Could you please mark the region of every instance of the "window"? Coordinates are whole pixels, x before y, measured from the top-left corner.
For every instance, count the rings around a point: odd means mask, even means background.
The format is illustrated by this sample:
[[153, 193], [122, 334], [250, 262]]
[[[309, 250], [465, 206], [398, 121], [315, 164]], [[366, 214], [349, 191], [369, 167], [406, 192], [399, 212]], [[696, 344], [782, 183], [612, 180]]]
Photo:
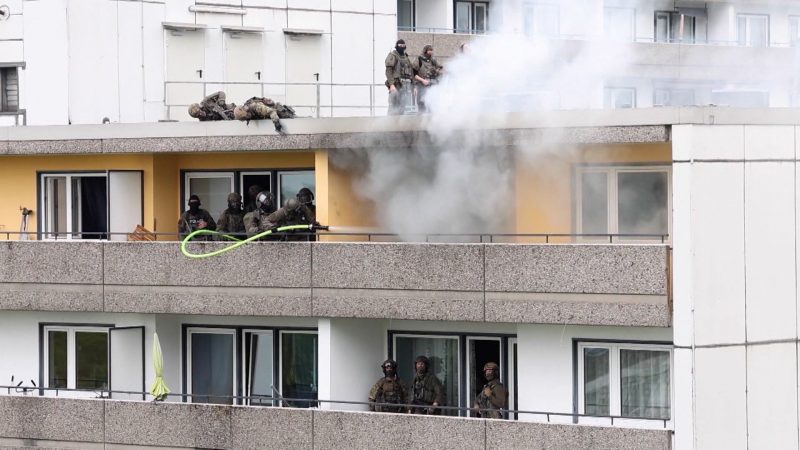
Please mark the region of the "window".
[[[443, 384], [445, 406], [471, 407], [476, 396], [486, 383], [482, 368], [488, 362], [496, 362], [500, 368], [500, 379], [509, 391], [509, 407], [513, 408], [516, 403], [515, 371], [516, 363], [515, 357], [516, 341], [514, 337], [502, 336], [478, 336], [462, 334], [445, 335], [400, 333], [390, 332], [390, 356], [398, 362], [398, 375], [410, 385], [414, 378], [414, 362], [417, 356], [423, 355], [428, 357], [431, 363], [431, 371]], [[467, 415], [466, 411], [444, 410], [441, 414], [450, 416]]]
[[607, 109], [621, 109], [636, 108], [636, 88], [618, 87], [606, 87], [604, 91], [604, 107]]
[[286, 171], [284, 172], [278, 172], [279, 194], [279, 204], [283, 205], [285, 201], [289, 198], [295, 197], [299, 190], [305, 187], [310, 189], [316, 197], [315, 184], [315, 176], [314, 171]]
[[656, 42], [680, 43], [695, 43], [695, 17], [678, 12], [668, 11], [657, 11], [655, 14], [655, 38]]
[[670, 346], [600, 343], [578, 343], [578, 386], [580, 413], [584, 414], [604, 416], [612, 415], [633, 418], [658, 419], [671, 419], [671, 383], [672, 377], [671, 364], [672, 356]]
[[695, 104], [694, 97], [694, 91], [691, 89], [663, 88], [656, 88], [654, 92], [654, 106], [690, 106]]
[[800, 43], [800, 16], [789, 16], [789, 42], [791, 46], [798, 46], [798, 43]]
[[618, 8], [606, 7], [604, 10], [604, 34], [607, 39], [617, 41], [633, 41], [635, 37], [635, 27], [634, 23], [635, 13], [634, 9], [630, 8]]
[[464, 1], [455, 1], [455, 33], [461, 33], [482, 34], [488, 32], [488, 3], [484, 2]]
[[11, 112], [19, 110], [19, 85], [17, 67], [4, 67], [0, 69], [0, 112]]
[[[283, 402], [284, 406], [301, 407], [316, 406], [318, 387], [318, 338], [315, 330], [289, 330], [259, 329], [238, 327], [184, 326], [186, 367], [184, 371], [184, 390], [189, 394], [188, 401], [198, 403], [239, 404], [277, 406], [279, 397], [302, 400], [287, 400]], [[248, 397], [240, 401], [234, 401], [234, 396]]]
[[43, 327], [43, 383], [45, 387], [54, 388], [79, 389], [108, 389], [108, 330], [111, 326], [84, 327], [49, 325]]
[[769, 16], [765, 15], [741, 14], [737, 14], [737, 41], [739, 46], [760, 47], [766, 47], [769, 42]]
[[397, 13], [398, 29], [404, 31], [414, 31], [415, 21], [415, 0], [397, 0]]
[[553, 38], [559, 36], [559, 9], [558, 5], [548, 4], [526, 4], [523, 9], [524, 33], [530, 37], [544, 37]]
[[201, 201], [201, 207], [209, 212], [215, 221], [227, 207], [227, 197], [230, 193], [235, 191], [234, 182], [234, 174], [231, 172], [188, 172], [184, 174], [185, 181], [184, 202], [182, 206], [185, 208], [188, 202], [190, 196], [194, 194], [198, 195]]
[[742, 107], [769, 107], [769, 92], [765, 90], [731, 89], [724, 89], [722, 90], [712, 90], [711, 95], [711, 100], [712, 104], [721, 106]]
[[103, 172], [93, 174], [49, 174], [41, 176], [42, 209], [44, 213], [41, 219], [42, 230], [45, 238], [72, 239], [104, 239], [108, 230], [107, 177]]
[[582, 167], [578, 169], [577, 180], [577, 228], [579, 234], [601, 234], [652, 235], [639, 237], [631, 236], [627, 239], [660, 239], [660, 236], [670, 234], [669, 212], [671, 208], [671, 200], [670, 171], [669, 167]]

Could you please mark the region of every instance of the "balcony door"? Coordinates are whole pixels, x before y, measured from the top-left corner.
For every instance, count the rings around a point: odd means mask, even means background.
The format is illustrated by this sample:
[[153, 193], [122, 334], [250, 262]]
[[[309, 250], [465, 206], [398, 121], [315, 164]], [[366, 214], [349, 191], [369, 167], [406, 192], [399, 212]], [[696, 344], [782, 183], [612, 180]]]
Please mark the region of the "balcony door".
[[455, 1], [454, 28], [456, 33], [483, 34], [488, 31], [488, 11], [489, 7], [487, 2], [464, 1]]
[[235, 366], [236, 368], [235, 330], [218, 328], [189, 328], [187, 335], [187, 343], [188, 347], [187, 360], [188, 371], [187, 382], [191, 403], [233, 404], [233, 397], [235, 393]]
[[184, 200], [181, 211], [185, 211], [190, 196], [194, 194], [199, 196], [201, 203], [201, 208], [207, 210], [215, 221], [227, 207], [227, 197], [230, 193], [235, 192], [235, 176], [234, 172], [186, 172], [184, 175]]

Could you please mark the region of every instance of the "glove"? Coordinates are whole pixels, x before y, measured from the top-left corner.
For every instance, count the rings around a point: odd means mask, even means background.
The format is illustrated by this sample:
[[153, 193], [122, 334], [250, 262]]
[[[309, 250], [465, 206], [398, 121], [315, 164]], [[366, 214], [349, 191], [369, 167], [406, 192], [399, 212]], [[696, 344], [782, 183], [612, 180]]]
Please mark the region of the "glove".
[[276, 131], [280, 133], [282, 130], [282, 126], [280, 122], [281, 121], [275, 121], [274, 124], [275, 131]]

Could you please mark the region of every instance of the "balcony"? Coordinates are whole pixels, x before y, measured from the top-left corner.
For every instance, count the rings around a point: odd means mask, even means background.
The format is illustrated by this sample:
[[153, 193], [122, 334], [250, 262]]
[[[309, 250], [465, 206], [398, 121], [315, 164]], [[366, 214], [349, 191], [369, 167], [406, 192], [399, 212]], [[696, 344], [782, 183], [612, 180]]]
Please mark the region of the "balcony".
[[[668, 297], [668, 246], [659, 244], [443, 244], [389, 243], [255, 243], [213, 258], [194, 260], [184, 257], [175, 242], [31, 242], [0, 242], [0, 310], [150, 313], [316, 317], [338, 317], [528, 323], [669, 327], [671, 323], [671, 308]], [[190, 245], [200, 252], [220, 247], [219, 243], [199, 243]]]

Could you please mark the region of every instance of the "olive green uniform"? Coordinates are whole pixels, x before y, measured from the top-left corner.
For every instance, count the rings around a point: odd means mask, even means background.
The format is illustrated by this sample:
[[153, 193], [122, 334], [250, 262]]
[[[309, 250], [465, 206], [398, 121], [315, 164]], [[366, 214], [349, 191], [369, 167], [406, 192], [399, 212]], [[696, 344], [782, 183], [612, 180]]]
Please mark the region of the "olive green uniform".
[[266, 231], [275, 227], [275, 223], [269, 221], [269, 215], [258, 209], [256, 209], [244, 215], [243, 220], [244, 226], [248, 237], [251, 237], [262, 232]]
[[407, 54], [400, 55], [396, 50], [392, 50], [387, 56], [385, 60], [385, 70], [386, 80], [385, 84], [388, 88], [393, 85], [396, 87], [397, 91], [389, 94], [389, 114], [392, 115], [404, 114], [406, 105], [410, 104], [411, 98], [411, 82], [414, 72], [411, 62]]
[[476, 396], [474, 408], [484, 410], [477, 413], [479, 417], [497, 419], [503, 419], [502, 410], [507, 409], [508, 397], [508, 392], [502, 383], [499, 380], [495, 379], [485, 384], [480, 393]]
[[205, 97], [200, 104], [201, 109], [206, 113], [205, 117], [198, 120], [205, 121], [229, 120], [233, 119], [233, 111], [236, 105], [226, 103], [226, 93], [219, 91]]
[[389, 403], [401, 405], [408, 403], [408, 390], [403, 381], [398, 376], [390, 377], [384, 376], [377, 381], [370, 390], [368, 398], [370, 403], [369, 407], [370, 411], [400, 413], [405, 412], [406, 408], [402, 406], [394, 406], [376, 405], [372, 402], [379, 403]]
[[427, 109], [425, 101], [425, 97], [429, 88], [438, 83], [438, 79], [443, 67], [434, 57], [428, 57], [424, 54], [416, 57], [412, 64], [415, 75], [421, 77], [430, 81], [430, 85], [426, 86], [420, 82], [416, 80], [418, 110], [424, 113]]
[[240, 209], [233, 210], [228, 207], [220, 216], [218, 220], [216, 229], [218, 232], [229, 233], [245, 233], [246, 231], [244, 223], [244, 217], [245, 213]]
[[434, 403], [441, 406], [444, 402], [443, 387], [441, 381], [431, 373], [427, 372], [422, 375], [417, 374], [414, 379], [411, 386], [411, 403], [415, 405], [421, 405], [421, 407], [412, 408], [410, 412], [413, 414], [438, 414], [438, 410], [429, 407]]
[[[201, 229], [212, 230], [216, 230], [216, 223], [207, 210], [200, 208], [195, 212], [188, 210], [182, 213], [178, 221], [178, 229], [182, 239], [184, 238], [189, 234], [194, 231]], [[206, 236], [205, 235], [194, 238], [197, 240], [210, 240], [210, 235]], [[205, 226], [201, 226], [201, 222], [205, 222]]]
[[[292, 225], [310, 225], [316, 223], [315, 214], [305, 205], [301, 204], [297, 211], [290, 211], [283, 207], [270, 214], [267, 218], [269, 222], [273, 223], [275, 227], [280, 227]], [[284, 240], [312, 240], [310, 236], [302, 235], [291, 236], [291, 231], [284, 235]]]

